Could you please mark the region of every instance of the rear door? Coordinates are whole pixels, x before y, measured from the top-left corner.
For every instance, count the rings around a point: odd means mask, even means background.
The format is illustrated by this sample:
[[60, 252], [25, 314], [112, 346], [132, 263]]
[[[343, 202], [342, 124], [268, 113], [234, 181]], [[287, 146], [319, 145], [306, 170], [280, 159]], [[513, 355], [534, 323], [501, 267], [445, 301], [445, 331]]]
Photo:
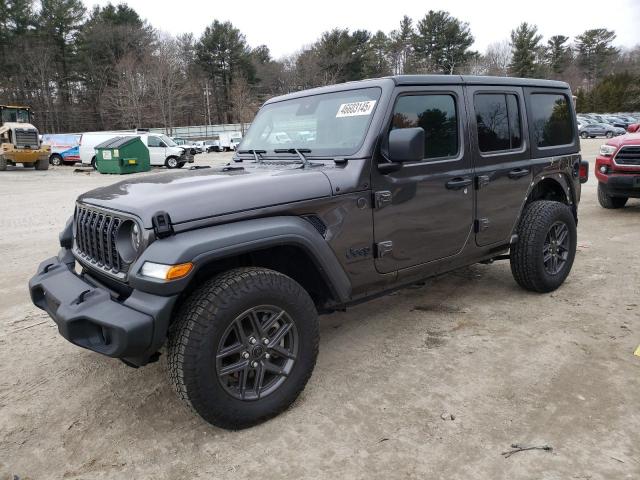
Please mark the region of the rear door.
[[476, 172], [475, 187], [477, 191], [476, 218], [474, 227], [476, 234], [476, 244], [480, 246], [503, 243], [508, 241], [518, 215], [522, 206], [532, 178], [528, 132], [523, 91], [518, 87], [468, 86], [466, 99], [470, 113], [472, 150]]
[[467, 115], [461, 85], [445, 86], [411, 87], [398, 88], [383, 133], [383, 148], [391, 129], [421, 127], [425, 130], [425, 158], [418, 162], [403, 163], [401, 170], [382, 175], [374, 166], [372, 181], [374, 191], [374, 234], [376, 245], [376, 269], [383, 274], [456, 255], [464, 248], [472, 231], [473, 217], [473, 174], [470, 154], [465, 139]]

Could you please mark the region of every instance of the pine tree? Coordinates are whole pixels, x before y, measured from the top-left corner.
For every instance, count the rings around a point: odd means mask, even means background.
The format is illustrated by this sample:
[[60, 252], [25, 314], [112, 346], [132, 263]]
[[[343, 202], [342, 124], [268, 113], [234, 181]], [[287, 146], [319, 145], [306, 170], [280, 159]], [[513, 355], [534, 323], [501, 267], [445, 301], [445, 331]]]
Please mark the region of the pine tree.
[[552, 73], [557, 76], [563, 73], [571, 62], [572, 58], [571, 55], [571, 50], [567, 43], [569, 39], [567, 36], [561, 35], [554, 35], [548, 41], [545, 50], [545, 58]]
[[453, 74], [455, 69], [462, 66], [478, 53], [470, 51], [474, 39], [467, 23], [463, 22], [444, 11], [434, 11], [430, 10], [417, 25], [417, 33], [414, 38], [414, 49], [419, 60], [427, 71], [446, 74]]
[[537, 26], [528, 24], [524, 22], [511, 32], [511, 38], [512, 58], [510, 66], [510, 71], [512, 75], [519, 77], [533, 77], [538, 69], [538, 64], [537, 59], [539, 55], [540, 43], [542, 39], [542, 35], [537, 34]]
[[610, 45], [616, 37], [615, 32], [602, 28], [586, 30], [584, 33], [576, 37], [576, 48], [578, 55], [578, 62], [583, 69], [587, 81], [588, 89], [591, 90], [602, 76], [607, 68], [607, 64], [613, 57], [619, 53], [618, 49]]

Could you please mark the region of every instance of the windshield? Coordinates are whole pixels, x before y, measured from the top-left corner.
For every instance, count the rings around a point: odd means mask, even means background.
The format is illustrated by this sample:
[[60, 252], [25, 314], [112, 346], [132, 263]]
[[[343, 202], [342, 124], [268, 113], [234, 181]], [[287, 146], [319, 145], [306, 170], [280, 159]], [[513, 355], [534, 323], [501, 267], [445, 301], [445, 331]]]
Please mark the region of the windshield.
[[308, 96], [265, 105], [259, 112], [242, 142], [242, 150], [265, 150], [268, 154], [277, 149], [296, 148], [311, 149], [310, 156], [353, 155], [362, 144], [381, 92], [380, 88], [368, 88], [359, 90], [352, 90]]
[[29, 115], [29, 111], [27, 109], [11, 108], [2, 108], [2, 123], [9, 122], [30, 123]]
[[160, 135], [160, 137], [165, 144], [170, 147], [173, 147], [178, 145], [172, 140], [172, 139], [165, 135]]

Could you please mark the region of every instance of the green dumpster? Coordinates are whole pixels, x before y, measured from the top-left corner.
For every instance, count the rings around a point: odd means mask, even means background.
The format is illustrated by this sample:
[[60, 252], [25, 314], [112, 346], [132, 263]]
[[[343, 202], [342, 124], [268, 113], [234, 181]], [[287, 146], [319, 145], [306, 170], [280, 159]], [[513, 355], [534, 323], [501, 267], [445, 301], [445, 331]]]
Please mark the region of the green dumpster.
[[119, 174], [124, 174], [148, 171], [150, 170], [150, 163], [149, 150], [138, 136], [121, 136], [112, 138], [96, 146], [96, 168], [100, 173]]

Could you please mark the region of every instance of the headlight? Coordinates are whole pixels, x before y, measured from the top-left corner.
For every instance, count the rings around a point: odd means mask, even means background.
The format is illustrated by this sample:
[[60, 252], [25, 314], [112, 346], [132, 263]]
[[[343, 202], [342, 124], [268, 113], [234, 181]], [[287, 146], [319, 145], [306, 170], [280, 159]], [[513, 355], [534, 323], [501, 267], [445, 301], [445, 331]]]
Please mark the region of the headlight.
[[169, 265], [150, 262], [145, 262], [142, 267], [140, 273], [144, 276], [161, 280], [174, 280], [182, 278], [189, 274], [193, 267], [193, 264], [189, 262], [175, 265]]
[[142, 233], [136, 222], [131, 220], [126, 220], [118, 229], [116, 243], [116, 247], [119, 254], [126, 263], [132, 263], [137, 257], [140, 252], [142, 245]]
[[612, 156], [615, 152], [617, 148], [618, 147], [604, 144], [606, 145], [601, 145], [600, 150], [600, 155], [605, 156]]

